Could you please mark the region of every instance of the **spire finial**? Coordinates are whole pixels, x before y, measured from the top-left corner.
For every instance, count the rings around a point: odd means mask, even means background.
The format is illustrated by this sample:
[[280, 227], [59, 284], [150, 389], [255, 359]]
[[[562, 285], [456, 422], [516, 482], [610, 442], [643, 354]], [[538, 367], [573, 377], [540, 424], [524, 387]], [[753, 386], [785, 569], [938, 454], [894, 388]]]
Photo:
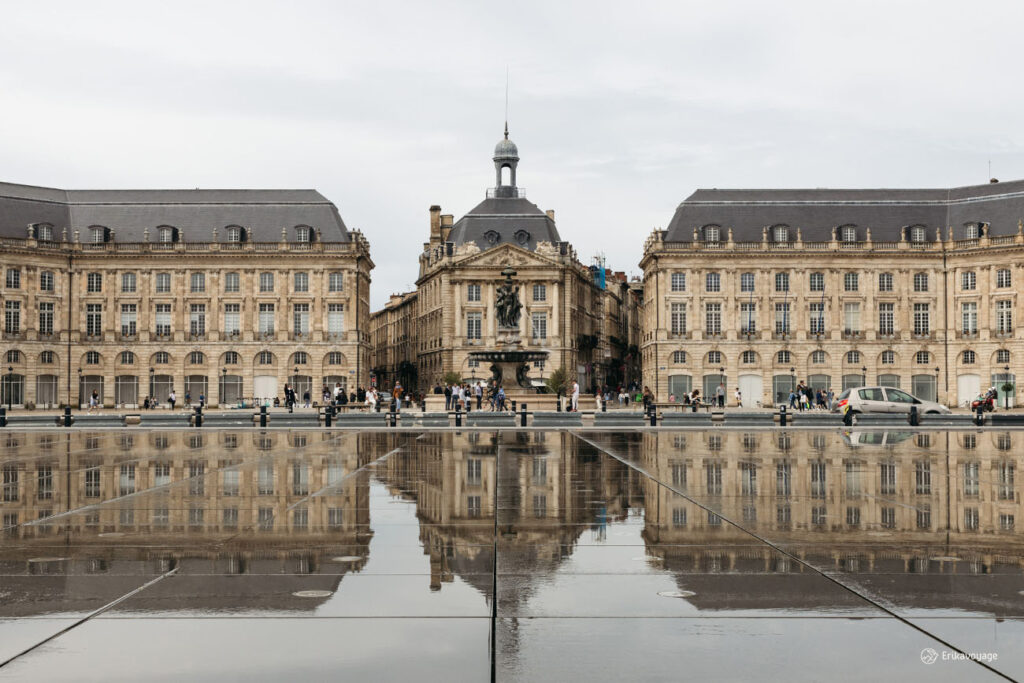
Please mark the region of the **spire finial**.
[[509, 136], [508, 125], [506, 120], [505, 125], [504, 134], [504, 138], [507, 140]]

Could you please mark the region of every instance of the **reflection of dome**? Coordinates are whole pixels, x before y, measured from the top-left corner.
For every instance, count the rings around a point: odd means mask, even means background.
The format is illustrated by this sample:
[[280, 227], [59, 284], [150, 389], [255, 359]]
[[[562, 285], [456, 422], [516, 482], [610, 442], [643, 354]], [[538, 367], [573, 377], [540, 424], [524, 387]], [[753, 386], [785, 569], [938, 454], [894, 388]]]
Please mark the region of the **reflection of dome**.
[[496, 145], [494, 153], [494, 160], [496, 161], [500, 159], [519, 160], [517, 147], [514, 142], [513, 142], [506, 137]]

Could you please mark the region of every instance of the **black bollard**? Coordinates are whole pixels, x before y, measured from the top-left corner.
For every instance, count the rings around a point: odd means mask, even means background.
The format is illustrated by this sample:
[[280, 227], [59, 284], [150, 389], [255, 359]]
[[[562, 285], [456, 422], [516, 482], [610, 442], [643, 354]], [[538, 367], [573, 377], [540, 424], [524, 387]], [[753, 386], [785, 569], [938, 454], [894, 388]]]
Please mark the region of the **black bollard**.
[[779, 413], [779, 423], [780, 427], [787, 427], [787, 408], [785, 405], [781, 405]]
[[7, 411], [6, 407], [0, 406], [0, 427], [7, 427]]
[[260, 412], [259, 423], [261, 428], [267, 427], [267, 418], [268, 420], [267, 411], [267, 405], [260, 405]]
[[388, 416], [389, 422], [389, 427], [396, 427], [397, 423], [397, 411], [391, 411]]
[[203, 419], [202, 406], [196, 406], [194, 411], [195, 415], [194, 422], [195, 420], [195, 427], [202, 427]]
[[375, 405], [375, 409], [378, 414], [381, 410], [381, 407], [382, 401], [377, 401]]
[[513, 398], [511, 401], [511, 409], [514, 414], [517, 410], [517, 406], [516, 402]]
[[65, 406], [64, 411], [64, 427], [71, 427], [72, 423], [72, 415], [70, 406]]
[[975, 419], [974, 421], [977, 426], [983, 426], [985, 421], [984, 410], [984, 405], [980, 403], [976, 411]]
[[329, 428], [332, 424], [334, 409], [334, 405], [328, 405], [324, 407], [325, 422], [325, 426]]
[[698, 403], [695, 401], [691, 403], [691, 412], [696, 413], [698, 410]]
[[462, 418], [461, 407], [458, 405], [456, 405], [455, 410], [455, 427], [462, 427]]
[[602, 413], [607, 412], [607, 399], [603, 396], [602, 395], [601, 411]]
[[523, 402], [520, 407], [520, 423], [521, 427], [527, 427], [527, 403]]
[[652, 405], [650, 408], [649, 416], [650, 426], [655, 427], [657, 426], [657, 415], [656, 408]]
[[562, 408], [561, 403], [561, 394], [559, 391], [556, 395], [556, 412], [561, 412]]
[[913, 404], [910, 408], [909, 417], [909, 424], [912, 426], [920, 426], [920, 418], [917, 406]]

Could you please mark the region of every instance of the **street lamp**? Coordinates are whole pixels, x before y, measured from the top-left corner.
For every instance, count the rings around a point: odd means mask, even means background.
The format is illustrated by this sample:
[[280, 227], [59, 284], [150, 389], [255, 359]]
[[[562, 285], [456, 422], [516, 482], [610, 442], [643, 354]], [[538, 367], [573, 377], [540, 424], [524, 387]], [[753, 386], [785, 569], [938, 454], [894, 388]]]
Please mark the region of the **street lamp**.
[[154, 386], [155, 378], [154, 376], [155, 370], [152, 366], [149, 370], [149, 390], [150, 404], [152, 407], [156, 399], [155, 398], [155, 384]]
[[12, 408], [13, 379], [13, 366], [8, 366], [8, 385], [7, 389], [8, 405], [8, 411], [10, 412]]
[[[1004, 365], [1004, 386], [1010, 386], [1009, 375], [1009, 371], [1010, 369], [1008, 365]], [[1003, 389], [1004, 393], [1004, 409], [1008, 411], [1008, 406], [1009, 392]], [[1002, 389], [1002, 387], [999, 388]]]
[[867, 381], [867, 370], [866, 366], [862, 366], [861, 371], [862, 369], [862, 374], [863, 380], [862, 380], [865, 386], [867, 384], [866, 379]]
[[82, 406], [82, 394], [84, 389], [83, 382], [83, 371], [80, 366], [77, 371], [79, 379], [79, 405]]
[[219, 403], [221, 408], [223, 408], [225, 404], [226, 384], [227, 368], [223, 366], [221, 376], [221, 384], [219, 394]]

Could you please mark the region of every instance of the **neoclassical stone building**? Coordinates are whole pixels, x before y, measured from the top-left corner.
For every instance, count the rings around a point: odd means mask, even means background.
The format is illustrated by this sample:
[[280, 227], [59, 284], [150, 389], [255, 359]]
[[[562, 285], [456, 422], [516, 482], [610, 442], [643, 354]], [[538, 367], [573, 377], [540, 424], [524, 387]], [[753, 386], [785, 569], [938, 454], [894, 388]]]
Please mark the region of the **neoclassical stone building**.
[[[469, 352], [496, 349], [498, 326], [495, 313], [495, 292], [505, 268], [514, 268], [522, 310], [519, 333], [524, 350], [548, 352], [547, 359], [533, 363], [529, 379], [537, 386], [556, 368], [565, 367], [586, 392], [594, 385], [622, 381], [621, 358], [634, 340], [613, 339], [606, 329], [629, 331], [639, 299], [615, 282], [613, 287], [580, 262], [573, 247], [558, 234], [553, 211], [542, 211], [525, 197], [525, 191], [517, 185], [518, 150], [506, 132], [493, 152], [497, 186], [487, 191], [486, 198], [457, 222], [437, 205], [430, 208], [430, 233], [419, 260], [419, 275], [415, 297], [396, 300], [376, 315], [389, 316], [390, 323], [379, 322], [415, 335], [413, 343], [382, 335], [380, 343], [404, 349], [399, 355], [378, 346], [375, 372], [390, 386], [397, 377], [395, 370], [403, 361], [414, 364], [418, 387], [426, 389], [441, 381], [446, 373], [455, 372], [468, 381], [490, 378], [490, 370], [468, 357]], [[614, 298], [616, 319], [614, 328], [606, 328], [605, 318]], [[395, 315], [413, 316], [412, 326], [396, 320]], [[619, 314], [623, 303], [634, 310]]]
[[280, 397], [287, 381], [318, 398], [321, 384], [365, 382], [369, 374], [368, 293], [372, 266], [368, 243], [358, 231], [348, 231], [335, 206], [315, 190], [236, 190], [71, 191], [0, 183], [0, 267], [4, 275], [3, 381], [3, 404], [49, 406], [84, 403], [95, 389], [106, 406], [135, 407], [147, 396], [164, 403], [172, 387], [181, 400], [188, 391], [196, 401], [201, 393], [214, 405]]
[[[738, 386], [747, 405], [784, 402], [796, 380], [835, 390], [872, 383], [901, 387], [921, 397], [959, 406], [993, 384], [1000, 390], [1000, 403], [1014, 404], [1017, 374], [1024, 370], [1021, 337], [1014, 324], [1024, 312], [1016, 290], [1024, 274], [1024, 180], [950, 189], [908, 190], [699, 190], [680, 204], [667, 230], [656, 230], [646, 242], [641, 264], [644, 270], [645, 321], [642, 348], [644, 380], [662, 401], [698, 387], [706, 394], [725, 381], [730, 399]], [[1004, 397], [1002, 386], [1015, 385]]]

